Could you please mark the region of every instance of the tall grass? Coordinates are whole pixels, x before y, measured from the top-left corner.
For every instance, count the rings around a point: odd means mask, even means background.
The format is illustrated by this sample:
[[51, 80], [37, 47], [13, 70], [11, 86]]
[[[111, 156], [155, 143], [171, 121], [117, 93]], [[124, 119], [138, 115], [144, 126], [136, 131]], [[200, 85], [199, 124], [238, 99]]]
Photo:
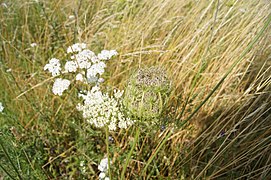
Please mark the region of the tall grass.
[[[93, 51], [98, 52], [103, 49], [115, 49], [121, 54], [107, 65], [106, 85], [124, 89], [130, 74], [139, 67], [159, 65], [165, 68], [172, 81], [173, 89], [168, 106], [161, 121], [166, 130], [160, 130], [159, 126], [153, 127], [152, 131], [141, 129], [138, 142], [134, 143], [135, 128], [110, 134], [115, 141], [109, 146], [113, 163], [110, 168], [113, 180], [118, 178], [123, 172], [126, 179], [265, 179], [271, 176], [270, 139], [271, 135], [270, 122], [270, 73], [271, 33], [270, 23], [271, 3], [266, 0], [253, 1], [230, 0], [197, 1], [187, 0], [120, 0], [114, 1], [104, 0], [85, 1], [56, 0], [48, 1], [15, 0], [1, 2], [0, 11], [0, 36], [1, 40], [0, 55], [0, 100], [5, 106], [4, 114], [0, 115], [0, 132], [6, 136], [0, 136], [3, 147], [0, 151], [2, 177], [32, 177], [52, 179], [56, 178], [73, 177], [83, 179], [94, 179], [98, 177], [97, 164], [107, 151], [104, 132], [88, 126], [74, 107], [74, 90], [62, 99], [51, 94], [51, 79], [42, 69], [51, 57], [64, 56], [66, 47], [75, 42], [86, 42]], [[85, 162], [86, 173], [82, 173], [81, 161]], [[12, 153], [2, 151], [7, 148], [11, 149]], [[33, 42], [38, 43], [36, 47], [29, 46]], [[131, 161], [126, 165], [127, 157]], [[9, 162], [7, 154], [12, 158]], [[10, 174], [4, 173], [5, 169]]]

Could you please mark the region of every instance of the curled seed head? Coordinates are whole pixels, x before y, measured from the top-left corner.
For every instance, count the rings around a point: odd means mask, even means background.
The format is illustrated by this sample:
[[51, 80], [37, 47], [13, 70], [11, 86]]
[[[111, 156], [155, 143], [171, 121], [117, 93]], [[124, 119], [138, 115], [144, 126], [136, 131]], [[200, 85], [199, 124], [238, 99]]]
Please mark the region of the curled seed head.
[[158, 119], [167, 101], [170, 90], [170, 82], [168, 78], [164, 69], [160, 67], [154, 66], [153, 67], [140, 69], [133, 74], [130, 78], [127, 86], [125, 92], [124, 99], [124, 103], [126, 107], [134, 117], [141, 119]]

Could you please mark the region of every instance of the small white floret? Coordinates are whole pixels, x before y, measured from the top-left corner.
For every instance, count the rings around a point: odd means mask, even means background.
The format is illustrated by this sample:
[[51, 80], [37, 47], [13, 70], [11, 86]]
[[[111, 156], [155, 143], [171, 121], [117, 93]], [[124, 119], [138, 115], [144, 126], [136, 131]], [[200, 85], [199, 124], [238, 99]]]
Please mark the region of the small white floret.
[[65, 65], [65, 71], [70, 72], [76, 72], [76, 71], [78, 67], [77, 63], [73, 61], [67, 61]]
[[75, 43], [77, 44], [73, 44], [73, 45], [68, 47], [67, 49], [67, 53], [73, 53], [80, 52], [84, 49], [86, 48], [86, 44], [84, 43]]
[[106, 177], [106, 174], [103, 172], [102, 171], [99, 175], [99, 178], [102, 179]]
[[0, 112], [3, 112], [4, 108], [2, 102], [0, 102]]
[[79, 72], [76, 76], [76, 80], [79, 81], [83, 82], [84, 80], [83, 75], [80, 73]]
[[57, 78], [54, 83], [53, 88], [52, 90], [55, 95], [57, 95], [61, 96], [63, 92], [63, 91], [67, 90], [70, 84], [70, 81], [66, 79]]
[[116, 99], [120, 99], [122, 96], [124, 91], [122, 90], [123, 91], [114, 89], [114, 96]]
[[30, 46], [32, 47], [36, 47], [37, 45], [37, 43], [31, 43]]
[[114, 56], [118, 54], [116, 50], [102, 50], [101, 53], [98, 54], [98, 58], [101, 60], [107, 60], [111, 59], [112, 56]]
[[44, 66], [44, 70], [47, 70], [52, 73], [53, 78], [54, 77], [60, 74], [61, 69], [59, 60], [55, 58], [52, 58], [49, 62], [49, 63]]

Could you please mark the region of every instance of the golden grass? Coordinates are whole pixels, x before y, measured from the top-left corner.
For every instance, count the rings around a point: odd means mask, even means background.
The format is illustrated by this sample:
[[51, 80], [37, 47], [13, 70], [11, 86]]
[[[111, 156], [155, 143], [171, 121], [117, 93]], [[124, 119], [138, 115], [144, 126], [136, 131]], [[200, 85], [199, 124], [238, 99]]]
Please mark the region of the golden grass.
[[[75, 42], [86, 42], [90, 48], [97, 52], [103, 49], [116, 49], [120, 55], [108, 64], [107, 85], [124, 88], [130, 73], [138, 67], [156, 65], [164, 66], [172, 80], [173, 88], [170, 107], [179, 104], [174, 111], [176, 120], [180, 121], [186, 119], [191, 113], [208, 95], [246, 48], [263, 26], [271, 12], [271, 5], [269, 1], [263, 0], [242, 1], [238, 0], [221, 1], [163, 0], [102, 1], [96, 0], [90, 2], [84, 1], [57, 0], [41, 2], [37, 7], [34, 1], [24, 1], [18, 4], [10, 3], [10, 9], [0, 8], [1, 23], [0, 38], [2, 39], [0, 55], [2, 66], [0, 73], [1, 77], [0, 83], [2, 96], [5, 100], [8, 108], [16, 110], [20, 124], [26, 129], [39, 129], [40, 118], [49, 118], [48, 122], [54, 123], [57, 116], [70, 117], [74, 110], [70, 111], [73, 101], [69, 96], [64, 100], [56, 97], [52, 99], [50, 86], [44, 85], [50, 77], [42, 70], [49, 58], [63, 55], [66, 47]], [[214, 179], [221, 177], [229, 172], [233, 171], [232, 177], [268, 177], [270, 166], [270, 160], [268, 140], [271, 136], [269, 118], [270, 94], [270, 67], [271, 39], [270, 26], [263, 37], [233, 70], [220, 87], [192, 119], [190, 128], [176, 130], [168, 140], [166, 147], [161, 153], [166, 156], [165, 168], [160, 172], [167, 176], [175, 177], [184, 165], [189, 167], [190, 178], [208, 177]], [[141, 160], [135, 160], [136, 168], [131, 166], [130, 176], [143, 169]], [[185, 147], [193, 149], [180, 159], [179, 151]], [[217, 138], [222, 131], [226, 132], [226, 138], [219, 142]], [[35, 49], [29, 47], [32, 42], [36, 42], [39, 46]], [[43, 112], [52, 112], [53, 117], [47, 117]], [[162, 140], [157, 137], [153, 140], [159, 144]], [[75, 15], [75, 19], [69, 19], [69, 15]], [[6, 72], [7, 68], [12, 68], [12, 72]], [[65, 129], [67, 125], [63, 123], [61, 129]], [[123, 152], [126, 146], [125, 142], [123, 146]], [[208, 158], [208, 162], [203, 161]], [[213, 172], [208, 174], [208, 170]]]

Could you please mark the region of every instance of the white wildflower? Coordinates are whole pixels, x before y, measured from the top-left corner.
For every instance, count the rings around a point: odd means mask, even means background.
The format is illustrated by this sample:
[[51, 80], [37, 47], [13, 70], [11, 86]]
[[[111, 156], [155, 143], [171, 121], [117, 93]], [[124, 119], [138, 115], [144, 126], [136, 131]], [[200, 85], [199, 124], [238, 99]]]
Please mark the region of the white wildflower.
[[49, 64], [47, 64], [44, 66], [44, 70], [47, 70], [52, 73], [53, 78], [54, 77], [60, 74], [61, 69], [60, 64], [58, 59], [54, 58], [52, 58], [49, 62]]
[[110, 180], [110, 178], [109, 177], [105, 177], [104, 180]]
[[103, 83], [105, 80], [103, 78], [99, 78], [98, 81], [99, 83]]
[[90, 76], [94, 77], [98, 74], [102, 75], [105, 71], [104, 68], [106, 67], [105, 63], [101, 61], [101, 62], [94, 64], [89, 68], [87, 70], [87, 78], [92, 77]]
[[4, 108], [2, 102], [0, 102], [0, 112], [3, 112]]
[[74, 55], [74, 60], [75, 58], [78, 64], [80, 69], [86, 68], [85, 69], [89, 68], [92, 64], [92, 59], [95, 59], [96, 56], [95, 53], [89, 50], [84, 50], [78, 53], [79, 54]]
[[105, 158], [104, 159], [103, 158], [98, 166], [98, 169], [103, 172], [106, 172], [108, 168], [108, 160], [109, 159]]
[[76, 71], [78, 67], [77, 63], [73, 61], [67, 61], [65, 65], [65, 71], [70, 72], [76, 72]]
[[80, 161], [80, 165], [81, 167], [85, 165], [85, 162], [84, 161]]
[[118, 120], [116, 118], [112, 118], [108, 126], [109, 130], [114, 131], [117, 129], [116, 123], [118, 123], [116, 121]]
[[78, 59], [82, 59], [86, 60], [84, 59], [91, 61], [92, 63], [96, 63], [100, 61], [93, 51], [89, 50], [90, 49], [86, 49], [80, 52], [75, 56], [77, 60]]
[[114, 89], [114, 96], [116, 99], [120, 99], [122, 96], [124, 92], [124, 90], [120, 91], [122, 90], [118, 90]]
[[102, 50], [101, 53], [98, 54], [98, 58], [101, 60], [108, 60], [113, 56], [117, 55], [118, 54], [116, 50]]
[[104, 179], [106, 176], [107, 175], [103, 172], [102, 171], [99, 175], [100, 180], [101, 179]]
[[37, 43], [31, 43], [30, 46], [34, 48], [35, 47], [37, 46]]
[[57, 95], [61, 96], [63, 92], [64, 90], [65, 92], [66, 88], [67, 90], [70, 84], [70, 81], [66, 79], [57, 78], [54, 83], [53, 88], [52, 90], [55, 95]]
[[[91, 90], [92, 91], [88, 91], [86, 95], [84, 94], [79, 94], [79, 97], [81, 97], [84, 99], [83, 106], [82, 104], [78, 104], [77, 109], [83, 113], [83, 117], [88, 120], [86, 121], [97, 128], [101, 128], [105, 126], [108, 126], [109, 130], [113, 131], [117, 129], [117, 127], [122, 128], [126, 128], [133, 123], [130, 119], [126, 119], [124, 115], [121, 110], [122, 106], [117, 99], [101, 92], [99, 87], [98, 86], [94, 86]], [[127, 122], [125, 121], [128, 120]]]
[[7, 72], [11, 72], [13, 70], [10, 68], [5, 71]]
[[76, 76], [76, 80], [79, 81], [80, 81], [84, 82], [84, 79], [82, 74], [80, 73], [79, 72]]
[[126, 129], [130, 126], [134, 124], [134, 120], [133, 122], [130, 118], [126, 118], [122, 117], [123, 118], [120, 118], [118, 125], [118, 127], [122, 129]]
[[77, 44], [73, 44], [73, 45], [68, 47], [67, 49], [67, 53], [71, 53], [80, 52], [84, 49], [86, 48], [86, 44], [84, 43], [75, 43]]

